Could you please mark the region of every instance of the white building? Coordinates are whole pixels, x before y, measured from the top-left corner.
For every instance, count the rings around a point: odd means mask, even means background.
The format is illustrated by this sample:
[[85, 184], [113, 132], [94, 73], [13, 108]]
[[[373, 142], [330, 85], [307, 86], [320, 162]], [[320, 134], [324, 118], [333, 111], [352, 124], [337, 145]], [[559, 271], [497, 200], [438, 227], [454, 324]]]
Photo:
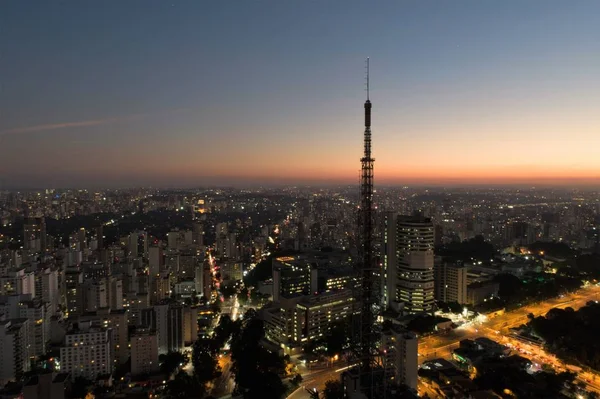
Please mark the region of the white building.
[[95, 325], [91, 322], [80, 322], [77, 329], [72, 330], [66, 334], [63, 347], [60, 348], [61, 371], [70, 373], [71, 379], [80, 376], [90, 379], [95, 380], [98, 375], [109, 374], [113, 371], [111, 340], [111, 329]]
[[127, 362], [129, 357], [128, 322], [128, 312], [124, 309], [113, 310], [108, 308], [104, 308], [95, 312], [88, 313], [78, 318], [80, 323], [93, 323], [102, 327], [111, 329], [111, 341], [113, 361], [116, 365]]
[[398, 384], [403, 384], [414, 390], [417, 388], [418, 358], [418, 340], [414, 333], [402, 330], [395, 327], [383, 332], [381, 350], [384, 360], [384, 365], [386, 377]]

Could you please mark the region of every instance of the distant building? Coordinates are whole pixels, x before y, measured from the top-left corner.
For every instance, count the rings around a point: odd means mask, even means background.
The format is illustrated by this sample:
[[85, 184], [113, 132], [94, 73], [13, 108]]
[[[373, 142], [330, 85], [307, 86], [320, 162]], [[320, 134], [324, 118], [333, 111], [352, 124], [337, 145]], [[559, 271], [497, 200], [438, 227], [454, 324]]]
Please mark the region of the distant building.
[[131, 337], [131, 373], [135, 376], [154, 373], [159, 370], [158, 351], [158, 339], [156, 331], [146, 330], [137, 330]]
[[77, 327], [68, 332], [65, 337], [63, 346], [60, 348], [61, 370], [70, 374], [71, 379], [81, 376], [94, 381], [98, 375], [111, 374], [113, 369], [111, 339], [112, 330], [90, 322], [80, 322]]
[[222, 263], [221, 270], [221, 274], [224, 282], [235, 282], [243, 279], [242, 263], [238, 261], [231, 260], [227, 260]]
[[434, 269], [435, 273], [435, 300], [448, 303], [449, 302], [456, 302], [460, 304], [467, 304], [467, 268], [466, 266], [444, 261], [440, 259], [436, 261]]
[[351, 315], [354, 298], [351, 290], [345, 289], [313, 295], [298, 295], [291, 297], [281, 297], [280, 300], [262, 309], [261, 316], [265, 322], [265, 332], [268, 339], [287, 348], [297, 346], [304, 342], [324, 337], [334, 323], [344, 320]]
[[467, 288], [467, 303], [474, 306], [478, 305], [498, 296], [499, 287], [499, 283], [492, 281], [488, 281], [486, 282], [480, 282], [471, 284]]
[[12, 319], [10, 320], [0, 321], [0, 383], [5, 384], [10, 381], [17, 381], [22, 377], [24, 373], [29, 371], [30, 367], [30, 362], [28, 349], [30, 333], [29, 334], [30, 322], [26, 319]]
[[154, 306], [154, 310], [156, 323], [155, 325], [158, 336], [158, 346], [159, 354], [165, 354], [171, 351], [183, 351], [184, 347], [184, 331], [183, 308], [182, 306], [171, 304], [162, 304]]
[[272, 262], [273, 272], [273, 301], [277, 302], [281, 296], [286, 297], [290, 297], [296, 295], [305, 295], [317, 291], [318, 281], [317, 268], [301, 256], [288, 256], [284, 257], [274, 258]]
[[397, 266], [395, 270], [388, 270], [388, 289], [390, 305], [395, 306], [391, 301], [400, 306], [409, 313], [433, 312], [434, 302], [434, 229], [430, 219], [419, 216], [397, 216], [396, 235], [395, 249]]
[[83, 323], [88, 322], [95, 323], [101, 326], [112, 330], [110, 338], [111, 342], [113, 361], [116, 365], [125, 363], [129, 359], [128, 336], [128, 312], [123, 309], [118, 309], [112, 310], [108, 308], [104, 308], [94, 312], [87, 313], [79, 317], [79, 322]]
[[64, 276], [65, 280], [64, 284], [67, 313], [70, 316], [78, 316], [84, 312], [84, 306], [83, 299], [84, 297], [82, 283], [83, 285], [83, 273], [77, 268], [70, 268], [65, 271]]
[[45, 251], [46, 249], [47, 243], [45, 217], [39, 218], [29, 218], [24, 225], [24, 235], [23, 248], [29, 251], [36, 252]]

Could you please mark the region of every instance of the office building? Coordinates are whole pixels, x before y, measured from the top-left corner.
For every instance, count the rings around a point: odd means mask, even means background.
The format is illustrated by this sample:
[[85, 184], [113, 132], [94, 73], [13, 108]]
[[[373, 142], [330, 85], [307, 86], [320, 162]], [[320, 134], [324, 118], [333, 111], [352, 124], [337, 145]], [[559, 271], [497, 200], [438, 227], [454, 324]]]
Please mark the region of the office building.
[[279, 301], [275, 302], [261, 310], [261, 316], [265, 323], [265, 334], [268, 339], [287, 350], [298, 346], [302, 343], [324, 337], [334, 324], [344, 320], [351, 315], [354, 298], [350, 289], [345, 289], [309, 295], [297, 295], [290, 297], [281, 296]]
[[388, 270], [387, 276], [392, 276], [391, 281], [395, 283], [395, 287], [388, 285], [388, 289], [390, 302], [390, 306], [397, 306], [406, 312], [411, 313], [432, 312], [434, 305], [434, 229], [430, 219], [419, 216], [398, 216], [396, 227], [396, 257], [397, 267], [395, 272]]
[[296, 295], [305, 295], [317, 291], [318, 283], [318, 278], [317, 269], [305, 258], [300, 255], [296, 256], [290, 256], [274, 258], [272, 262], [273, 272], [273, 301], [278, 302], [281, 296], [288, 297]]

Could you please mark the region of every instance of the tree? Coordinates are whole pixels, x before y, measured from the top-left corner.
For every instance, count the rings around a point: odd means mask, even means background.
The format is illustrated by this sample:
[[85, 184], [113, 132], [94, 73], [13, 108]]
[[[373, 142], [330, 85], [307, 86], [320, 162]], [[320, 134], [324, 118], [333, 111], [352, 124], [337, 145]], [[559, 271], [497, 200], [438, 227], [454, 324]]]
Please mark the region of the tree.
[[189, 360], [186, 356], [179, 352], [167, 352], [169, 353], [159, 356], [160, 368], [161, 372], [169, 376], [179, 367], [183, 366], [187, 364]]
[[166, 388], [167, 395], [171, 398], [202, 398], [206, 392], [205, 384], [199, 380], [195, 375], [191, 376], [183, 371], [179, 371], [173, 380], [168, 381]]
[[210, 307], [212, 312], [216, 314], [222, 313], [221, 312], [221, 306], [219, 302], [218, 301], [214, 301], [216, 302], [212, 303]]
[[270, 398], [277, 399], [282, 397], [286, 390], [280, 376], [285, 372], [285, 364], [283, 358], [276, 353], [270, 352], [259, 343], [264, 337], [264, 329], [263, 322], [257, 316], [256, 311], [248, 310], [245, 315], [240, 329], [234, 331], [232, 335], [231, 350], [233, 364], [232, 369], [234, 373], [238, 391], [246, 398]]
[[229, 315], [221, 315], [219, 322], [217, 326], [214, 331], [215, 332], [214, 337], [219, 349], [223, 347], [230, 338], [235, 330], [239, 329], [240, 326], [239, 323], [233, 321]]
[[323, 391], [324, 399], [344, 399], [344, 391], [343, 386], [341, 382], [336, 380], [330, 380], [325, 383], [325, 387]]
[[250, 296], [250, 293], [247, 287], [245, 287], [241, 289], [237, 295], [237, 297], [239, 304], [243, 306], [247, 304], [249, 300]]
[[192, 363], [194, 367], [194, 375], [204, 384], [212, 380], [220, 375], [220, 370], [218, 364], [217, 357], [218, 347], [214, 344], [214, 340], [210, 339], [198, 339], [194, 344], [192, 354]]
[[90, 388], [93, 386], [93, 382], [83, 377], [76, 377], [71, 385], [71, 389], [70, 398], [85, 398], [88, 393], [90, 392]]
[[222, 285], [220, 289], [220, 290], [223, 295], [225, 299], [228, 299], [237, 293], [237, 290], [235, 286], [233, 285]]

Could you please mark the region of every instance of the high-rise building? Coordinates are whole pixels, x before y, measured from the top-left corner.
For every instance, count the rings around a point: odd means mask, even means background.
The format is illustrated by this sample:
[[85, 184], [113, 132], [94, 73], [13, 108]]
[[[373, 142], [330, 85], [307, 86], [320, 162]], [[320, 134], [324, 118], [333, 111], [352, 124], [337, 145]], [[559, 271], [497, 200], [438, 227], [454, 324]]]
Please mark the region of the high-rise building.
[[149, 275], [154, 276], [158, 275], [164, 268], [164, 255], [162, 247], [159, 245], [157, 246], [151, 246], [149, 249]]
[[134, 232], [129, 235], [128, 247], [131, 258], [143, 257], [147, 256], [148, 252], [148, 241], [147, 232]]
[[28, 329], [30, 322], [25, 319], [12, 319], [8, 320], [0, 321], [0, 384], [5, 384], [10, 381], [17, 381], [22, 377], [25, 372], [29, 371], [30, 360], [28, 355], [29, 333]]
[[115, 276], [111, 276], [107, 278], [107, 288], [108, 292], [107, 297], [109, 307], [114, 310], [118, 310], [123, 308], [123, 280], [119, 277]]
[[111, 343], [111, 336], [112, 330], [90, 322], [78, 322], [78, 327], [71, 330], [65, 336], [64, 343], [60, 350], [61, 370], [70, 374], [71, 380], [79, 376], [93, 380], [100, 374], [110, 374], [113, 369], [113, 359]]
[[415, 334], [407, 331], [395, 326], [383, 332], [382, 337], [382, 346], [381, 351], [383, 355], [385, 375], [390, 380], [399, 385], [405, 385], [414, 390], [417, 390], [418, 354], [418, 340]]
[[108, 308], [104, 308], [94, 312], [87, 313], [79, 317], [79, 323], [90, 323], [99, 325], [105, 328], [111, 328], [111, 333], [110, 338], [111, 342], [113, 361], [116, 365], [126, 363], [129, 357], [128, 338], [128, 313], [125, 309], [116, 310], [112, 310]]
[[108, 292], [105, 279], [101, 279], [97, 280], [87, 280], [83, 285], [83, 292], [84, 300], [83, 298], [84, 310], [86, 312], [93, 312], [99, 310], [99, 309], [108, 307]]
[[317, 291], [318, 281], [317, 269], [309, 262], [301, 256], [287, 256], [283, 257], [274, 258], [272, 262], [273, 272], [273, 301], [277, 302], [281, 296], [288, 297], [301, 294], [305, 295]]
[[184, 335], [183, 337], [185, 346], [188, 346], [196, 341], [198, 337], [198, 313], [197, 308], [193, 308], [186, 305], [183, 309], [183, 331]]
[[24, 238], [23, 249], [37, 252], [46, 250], [47, 243], [45, 217], [39, 218], [29, 218], [24, 225]]
[[195, 278], [194, 278], [196, 294], [201, 297], [203, 296], [210, 300], [211, 295], [212, 285], [212, 276], [210, 263], [207, 258], [202, 264], [197, 266], [195, 270]]
[[84, 227], [80, 228], [78, 232], [77, 237], [79, 244], [79, 248], [83, 250], [85, 248], [86, 244], [86, 231]]
[[467, 266], [445, 261], [441, 259], [436, 259], [434, 268], [435, 290], [435, 300], [443, 302], [456, 302], [460, 304], [467, 304]]
[[138, 329], [131, 337], [131, 371], [132, 375], [136, 376], [144, 374], [151, 374], [156, 372], [159, 370], [158, 351], [158, 340], [156, 331], [145, 329]]
[[150, 303], [154, 305], [159, 303], [170, 296], [171, 286], [170, 281], [170, 277], [168, 272], [164, 272], [155, 276], [151, 275], [149, 276], [150, 282]]
[[35, 296], [39, 298], [43, 301], [50, 304], [50, 311], [52, 314], [56, 311], [59, 301], [58, 278], [58, 272], [50, 268], [46, 268], [35, 273]]
[[387, 287], [390, 294], [390, 300], [398, 304], [409, 313], [431, 312], [434, 306], [434, 228], [430, 219], [420, 216], [398, 216], [397, 220], [396, 241], [396, 255], [397, 267], [395, 275], [392, 271], [388, 270], [388, 277], [392, 274], [392, 282], [395, 278], [395, 286]]
[[388, 211], [383, 213], [380, 223], [381, 240], [380, 249], [381, 276], [383, 280], [381, 286], [381, 299], [383, 307], [389, 307], [391, 302], [395, 300], [396, 275], [397, 269], [396, 240], [398, 212]]
[[261, 310], [261, 316], [265, 323], [265, 333], [267, 338], [278, 345], [283, 345], [284, 349], [324, 337], [333, 325], [347, 319], [352, 313], [354, 298], [351, 289], [342, 289], [317, 294], [305, 295], [281, 296], [279, 300]]
[[104, 237], [103, 226], [101, 225], [97, 227], [96, 228], [96, 234], [97, 248], [100, 252], [101, 251], [104, 249]]
[[83, 297], [84, 299], [82, 283], [83, 285], [83, 273], [78, 269], [66, 269], [64, 276], [65, 280], [64, 282], [66, 306], [68, 315], [70, 316], [78, 316], [83, 313], [84, 309]]
[[202, 223], [196, 222], [193, 225], [193, 243], [201, 247], [204, 246], [204, 227]]
[[154, 310], [156, 319], [156, 327], [158, 335], [158, 346], [159, 354], [164, 354], [173, 351], [182, 351], [184, 348], [184, 332], [183, 307], [172, 304], [164, 304], [154, 306]]
[[13, 304], [18, 306], [18, 319], [29, 319], [28, 336], [29, 346], [27, 352], [28, 357], [38, 357], [46, 354], [46, 346], [50, 336], [50, 319], [51, 313], [49, 312], [50, 304], [43, 302], [38, 299], [33, 300], [29, 299], [21, 299], [27, 296], [20, 295], [20, 300]]

